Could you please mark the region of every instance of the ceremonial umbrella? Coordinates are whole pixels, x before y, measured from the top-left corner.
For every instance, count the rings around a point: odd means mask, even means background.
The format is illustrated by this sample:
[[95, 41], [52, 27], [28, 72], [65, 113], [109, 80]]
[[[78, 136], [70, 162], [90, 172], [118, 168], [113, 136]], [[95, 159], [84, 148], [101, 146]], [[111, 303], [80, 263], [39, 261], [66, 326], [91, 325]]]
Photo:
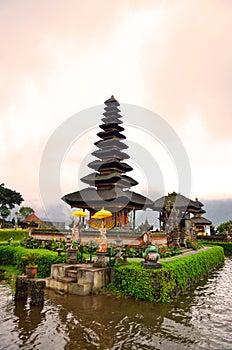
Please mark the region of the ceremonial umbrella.
[[87, 216], [87, 213], [82, 210], [84, 209], [79, 209], [81, 210], [76, 211], [71, 214], [71, 216], [78, 217], [79, 219], [78, 228], [76, 225], [75, 221], [73, 221], [73, 230], [72, 239], [76, 238], [75, 239], [77, 240], [80, 239], [80, 235], [81, 229], [80, 225], [81, 221], [81, 218], [83, 218]]
[[91, 218], [96, 219], [103, 219], [109, 217], [113, 216], [112, 215], [112, 213], [110, 211], [106, 210], [103, 208], [101, 210], [97, 212], [92, 216], [91, 217]]
[[71, 216], [75, 216], [81, 218], [88, 216], [87, 215], [87, 213], [82, 210], [84, 209], [79, 209], [81, 210], [76, 211], [71, 214]]

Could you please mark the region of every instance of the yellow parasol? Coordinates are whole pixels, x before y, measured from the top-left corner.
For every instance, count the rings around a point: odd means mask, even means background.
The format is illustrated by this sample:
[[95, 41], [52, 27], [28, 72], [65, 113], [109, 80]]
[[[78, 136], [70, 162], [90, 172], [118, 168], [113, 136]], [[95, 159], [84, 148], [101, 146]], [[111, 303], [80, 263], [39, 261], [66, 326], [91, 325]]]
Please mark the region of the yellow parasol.
[[103, 208], [101, 210], [97, 212], [93, 215], [92, 214], [91, 218], [96, 219], [103, 219], [109, 217], [113, 216], [112, 215], [112, 213], [110, 211], [106, 210]]
[[82, 210], [84, 209], [79, 209], [81, 210], [76, 211], [71, 214], [71, 216], [75, 216], [79, 218], [83, 218], [87, 216], [87, 213]]

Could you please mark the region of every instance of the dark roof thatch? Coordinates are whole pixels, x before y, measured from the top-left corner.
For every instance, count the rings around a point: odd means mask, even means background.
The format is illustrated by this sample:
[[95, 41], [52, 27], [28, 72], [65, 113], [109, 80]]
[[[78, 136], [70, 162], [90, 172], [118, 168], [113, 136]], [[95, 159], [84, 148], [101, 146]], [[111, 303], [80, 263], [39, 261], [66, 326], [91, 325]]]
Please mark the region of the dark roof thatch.
[[107, 183], [109, 184], [113, 184], [118, 183], [126, 187], [129, 187], [137, 185], [138, 183], [137, 181], [126, 175], [122, 175], [121, 173], [115, 171], [107, 174], [104, 174], [92, 173], [82, 178], [81, 177], [81, 181], [88, 184], [92, 186], [96, 186]]
[[110, 209], [111, 211], [124, 209], [125, 208], [131, 209], [133, 208], [141, 210], [148, 208], [152, 208], [153, 203], [154, 202], [142, 195], [128, 190], [123, 191], [119, 189], [115, 190], [114, 188], [109, 190], [96, 190], [93, 186], [85, 189], [65, 195], [61, 198], [72, 207], [91, 209], [101, 209], [104, 204], [104, 208]]
[[212, 223], [211, 221], [203, 217], [195, 217], [191, 218], [191, 221], [196, 225], [211, 225]]
[[88, 164], [88, 168], [89, 167], [95, 170], [99, 171], [107, 169], [112, 169], [112, 171], [119, 170], [117, 171], [125, 172], [132, 171], [133, 169], [132, 167], [127, 164], [116, 159], [116, 160], [113, 158], [106, 161], [96, 160]]
[[113, 138], [122, 139], [126, 139], [126, 137], [117, 130], [115, 129], [111, 129], [113, 130], [102, 131], [98, 133], [97, 132], [97, 136], [99, 136], [101, 138], [105, 140], [106, 139]]
[[110, 123], [115, 123], [120, 124], [124, 123], [118, 118], [122, 118], [122, 116], [118, 114], [114, 114], [114, 115], [111, 113], [107, 112], [102, 114], [106, 116], [101, 119], [102, 121], [103, 122], [107, 124]]
[[105, 148], [112, 149], [117, 149], [119, 150], [128, 148], [128, 146], [122, 142], [114, 138], [113, 139], [101, 140], [96, 141], [94, 144], [95, 145], [99, 148], [102, 149], [107, 149]]
[[129, 156], [124, 152], [120, 152], [119, 150], [112, 148], [114, 149], [110, 149], [106, 148], [107, 149], [100, 149], [93, 152], [92, 151], [92, 155], [98, 157], [96, 158], [104, 159], [109, 158], [113, 158], [121, 160], [125, 159], [129, 159]]
[[154, 201], [154, 207], [153, 205], [154, 210], [159, 211], [161, 211], [166, 205], [170, 204], [171, 208], [175, 203], [175, 208], [178, 209], [190, 209], [195, 210], [197, 211], [201, 209], [201, 207], [196, 201], [192, 201], [192, 200], [180, 194], [175, 193], [167, 196], [164, 196]]
[[205, 205], [203, 203], [198, 200], [198, 197], [197, 199], [196, 197], [195, 202], [199, 207], [203, 207]]
[[100, 128], [106, 131], [109, 130], [114, 130], [120, 132], [125, 130], [123, 126], [122, 128], [119, 124], [118, 126], [118, 123], [110, 122], [112, 123], [107, 123], [99, 125]]
[[108, 106], [106, 107], [116, 106], [120, 106], [120, 105], [116, 99], [115, 99], [113, 95], [112, 94], [111, 98], [107, 99], [104, 103]]

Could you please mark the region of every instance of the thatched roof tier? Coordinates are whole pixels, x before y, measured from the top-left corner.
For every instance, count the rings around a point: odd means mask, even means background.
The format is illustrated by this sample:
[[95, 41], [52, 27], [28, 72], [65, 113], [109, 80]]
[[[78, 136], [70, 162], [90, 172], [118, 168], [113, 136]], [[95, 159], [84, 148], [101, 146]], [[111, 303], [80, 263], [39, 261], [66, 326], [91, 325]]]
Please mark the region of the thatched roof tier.
[[[123, 123], [119, 118], [123, 117], [117, 114], [111, 115], [113, 114], [110, 114], [108, 115], [104, 118], [101, 119], [103, 123], [114, 123], [121, 124]], [[107, 113], [102, 113], [105, 114]]]
[[192, 210], [193, 212], [197, 211], [198, 212], [201, 208], [198, 203], [182, 195], [178, 194], [173, 194], [175, 195], [164, 196], [154, 201], [154, 207], [153, 205], [154, 210], [159, 211], [160, 211], [168, 205], [172, 208], [175, 203], [175, 209], [185, 209]]
[[94, 145], [101, 149], [105, 149], [107, 148], [111, 149], [114, 148], [119, 150], [123, 149], [127, 149], [128, 147], [128, 146], [119, 140], [115, 138], [111, 139], [103, 140], [100, 140], [94, 143]]
[[97, 150], [91, 153], [93, 154], [94, 156], [103, 160], [104, 159], [112, 159], [112, 158], [120, 160], [127, 159], [129, 159], [129, 156], [127, 154], [116, 149], [110, 149], [106, 148], [108, 149]]
[[212, 223], [211, 221], [203, 217], [195, 217], [191, 218], [191, 221], [196, 225], [211, 225]]
[[125, 172], [132, 171], [133, 169], [131, 166], [123, 162], [121, 162], [118, 160], [113, 158], [108, 160], [106, 161], [108, 162], [98, 160], [92, 161], [92, 162], [88, 164], [88, 167], [98, 171], [112, 171]]
[[110, 130], [114, 131], [113, 130], [120, 132], [125, 130], [124, 128], [119, 125], [118, 124], [118, 123], [111, 122], [109, 123], [101, 124], [99, 127], [105, 131]]
[[123, 191], [119, 189], [103, 190], [97, 190], [94, 188], [90, 187], [85, 189], [72, 193], [66, 195], [61, 198], [72, 207], [87, 209], [93, 209], [97, 210], [101, 209], [104, 203], [104, 208], [112, 211], [112, 212], [124, 209], [133, 210], [131, 209], [141, 210], [149, 208], [152, 208], [153, 201], [140, 194], [127, 190]]
[[118, 172], [111, 172], [107, 174], [104, 174], [92, 173], [82, 178], [81, 177], [81, 181], [90, 185], [91, 186], [100, 187], [105, 185], [106, 184], [110, 184], [113, 186], [127, 187], [126, 188], [137, 185], [139, 183], [130, 177], [122, 174]]
[[111, 117], [122, 118], [122, 115], [117, 112], [121, 112], [120, 109], [116, 108], [108, 108], [106, 107], [104, 108], [105, 112], [103, 113], [102, 114], [107, 118]]
[[113, 107], [111, 106], [120, 106], [119, 102], [115, 99], [113, 95], [112, 94], [111, 98], [108, 99], [103, 103], [107, 105], [108, 106], [104, 109], [111, 108]]
[[196, 205], [200, 206], [198, 207], [202, 207], [205, 205], [203, 203], [198, 200], [198, 198], [196, 198], [195, 201]]
[[98, 136], [103, 139], [105, 140], [106, 139], [113, 138], [122, 139], [126, 139], [126, 137], [117, 130], [115, 129], [110, 130], [104, 131], [97, 133], [97, 137]]

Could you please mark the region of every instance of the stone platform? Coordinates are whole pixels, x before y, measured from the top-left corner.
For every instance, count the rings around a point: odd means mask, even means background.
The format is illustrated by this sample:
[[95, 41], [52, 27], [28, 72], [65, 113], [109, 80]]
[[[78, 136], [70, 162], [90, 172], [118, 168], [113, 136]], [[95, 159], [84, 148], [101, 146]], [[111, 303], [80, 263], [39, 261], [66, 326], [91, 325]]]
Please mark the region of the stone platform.
[[82, 296], [90, 294], [94, 294], [100, 289], [104, 287], [111, 282], [112, 278], [112, 271], [113, 271], [111, 267], [102, 267], [104, 268], [95, 267], [91, 264], [54, 264], [51, 268], [51, 273], [50, 277], [46, 278], [46, 287], [52, 289], [66, 293], [74, 294]]

